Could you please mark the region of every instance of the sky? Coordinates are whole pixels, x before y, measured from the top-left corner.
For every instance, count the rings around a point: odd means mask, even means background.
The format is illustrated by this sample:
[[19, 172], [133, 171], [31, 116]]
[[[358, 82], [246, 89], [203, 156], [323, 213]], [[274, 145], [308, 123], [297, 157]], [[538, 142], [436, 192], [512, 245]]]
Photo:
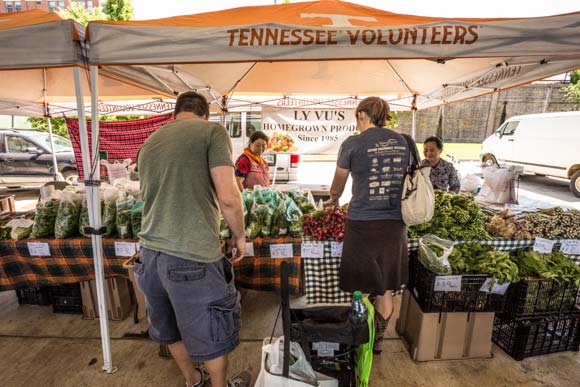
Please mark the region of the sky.
[[[473, 0], [399, 0], [395, 1], [375, 0], [350, 0], [351, 3], [355, 3], [396, 13], [426, 16], [451, 17], [528, 17], [552, 15], [580, 11], [580, 0], [485, 0], [481, 1]], [[152, 19], [207, 12], [237, 7], [274, 4], [275, 0], [131, 0], [134, 7], [134, 19], [139, 20]], [[305, 0], [292, 0], [292, 3], [297, 3]], [[278, 0], [279, 4], [283, 0]]]

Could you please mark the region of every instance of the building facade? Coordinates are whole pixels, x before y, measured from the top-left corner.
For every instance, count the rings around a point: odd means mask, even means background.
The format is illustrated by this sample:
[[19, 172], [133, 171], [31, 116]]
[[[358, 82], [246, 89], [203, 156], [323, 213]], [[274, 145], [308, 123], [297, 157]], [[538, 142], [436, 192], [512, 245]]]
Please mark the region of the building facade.
[[51, 12], [55, 12], [68, 7], [71, 2], [76, 1], [90, 10], [93, 8], [102, 6], [106, 0], [0, 0], [0, 14], [7, 13], [25, 11], [39, 9]]

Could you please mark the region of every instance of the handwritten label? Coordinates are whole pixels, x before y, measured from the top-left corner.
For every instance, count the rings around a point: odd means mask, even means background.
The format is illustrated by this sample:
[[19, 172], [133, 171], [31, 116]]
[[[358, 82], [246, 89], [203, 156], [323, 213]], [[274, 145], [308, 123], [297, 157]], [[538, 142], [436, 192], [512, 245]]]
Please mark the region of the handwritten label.
[[462, 276], [436, 276], [435, 280], [434, 291], [451, 292], [460, 292], [462, 283]]
[[533, 251], [537, 251], [536, 252], [548, 254], [552, 252], [555, 242], [556, 241], [552, 240], [541, 238], [536, 238], [534, 244]]
[[301, 246], [301, 254], [302, 258], [324, 258], [324, 244], [317, 242], [303, 242]]
[[43, 256], [50, 257], [51, 255], [49, 244], [45, 242], [30, 242], [27, 244], [28, 246], [30, 256], [34, 256], [36, 257]]
[[271, 258], [277, 259], [286, 258], [293, 258], [293, 246], [290, 242], [286, 244], [271, 244], [270, 247], [270, 254]]
[[136, 243], [128, 242], [115, 242], [115, 255], [119, 257], [131, 257], [137, 253], [138, 249], [138, 248]]
[[335, 258], [339, 258], [342, 257], [343, 243], [344, 242], [331, 242], [331, 257]]
[[319, 357], [334, 357], [335, 353], [336, 350], [337, 352], [340, 348], [338, 343], [324, 342], [314, 342], [313, 345], [313, 350], [316, 350]]
[[563, 253], [569, 255], [580, 255], [580, 240], [563, 240], [562, 243], [560, 250]]
[[[504, 295], [508, 289], [510, 285], [510, 283], [499, 284], [498, 285], [497, 280], [491, 288], [491, 293], [500, 295]], [[481, 293], [482, 292], [490, 293], [490, 287], [492, 279], [493, 278], [488, 278], [484, 283], [480, 289]]]
[[244, 256], [247, 257], [254, 257], [255, 255], [254, 250], [254, 246], [253, 242], [250, 242], [246, 243], [246, 252]]

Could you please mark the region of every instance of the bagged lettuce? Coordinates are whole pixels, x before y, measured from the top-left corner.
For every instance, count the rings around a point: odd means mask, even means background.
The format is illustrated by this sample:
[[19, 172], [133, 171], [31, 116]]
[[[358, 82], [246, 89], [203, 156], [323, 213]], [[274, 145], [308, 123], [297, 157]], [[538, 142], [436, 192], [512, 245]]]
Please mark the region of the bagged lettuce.
[[295, 202], [288, 195], [285, 199], [286, 211], [286, 220], [289, 225], [289, 232], [291, 236], [296, 237], [302, 236], [303, 232], [303, 224], [302, 219], [303, 213]]
[[131, 224], [132, 234], [136, 239], [141, 231], [142, 223], [142, 215], [145, 202], [141, 201], [137, 201], [133, 206], [131, 210]]
[[312, 194], [310, 190], [305, 190], [301, 191], [298, 187], [296, 187], [289, 190], [288, 194], [294, 201], [298, 206], [303, 214], [309, 214], [314, 212], [317, 210], [315, 201]]
[[61, 191], [54, 191], [48, 199], [43, 200], [37, 205], [33, 228], [32, 227], [31, 238], [45, 238], [54, 236], [55, 224], [62, 193]]
[[127, 239], [132, 237], [131, 228], [131, 210], [134, 204], [134, 200], [132, 196], [127, 195], [119, 198], [116, 202], [116, 222], [117, 230], [118, 234], [121, 239]]
[[79, 220], [81, 208], [80, 197], [72, 191], [63, 191], [61, 199], [56, 216], [54, 234], [55, 238], [60, 239], [67, 238], [73, 236], [77, 233], [79, 226]]
[[280, 200], [278, 205], [274, 212], [272, 222], [271, 232], [271, 236], [284, 236], [288, 234], [288, 223], [286, 219], [286, 204], [284, 200]]

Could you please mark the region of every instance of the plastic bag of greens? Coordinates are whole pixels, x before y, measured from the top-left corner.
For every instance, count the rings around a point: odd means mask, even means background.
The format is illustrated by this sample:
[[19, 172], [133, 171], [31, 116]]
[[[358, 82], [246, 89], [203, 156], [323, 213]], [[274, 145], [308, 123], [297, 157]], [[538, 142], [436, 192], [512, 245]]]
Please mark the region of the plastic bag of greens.
[[34, 221], [30, 219], [14, 219], [6, 224], [6, 228], [10, 230], [9, 234], [10, 238], [17, 241], [28, 238], [31, 234]]
[[295, 187], [289, 190], [288, 194], [294, 201], [298, 206], [303, 214], [308, 214], [312, 213], [316, 211], [316, 204], [312, 194], [310, 190], [305, 190], [301, 191], [299, 187]]
[[273, 214], [272, 223], [271, 236], [275, 237], [276, 236], [284, 236], [288, 234], [288, 223], [286, 220], [286, 204], [284, 200], [280, 200], [278, 205]]
[[220, 229], [219, 231], [220, 239], [230, 239], [231, 237], [231, 232], [227, 223], [224, 218], [222, 213], [220, 211]]
[[242, 201], [243, 207], [244, 226], [244, 229], [247, 226], [248, 222], [248, 216], [249, 212], [245, 201]]
[[289, 225], [289, 232], [291, 236], [296, 237], [302, 236], [303, 232], [303, 225], [302, 220], [303, 214], [297, 204], [288, 196], [285, 198], [286, 214], [286, 220]]
[[31, 235], [32, 238], [45, 238], [54, 236], [55, 223], [62, 193], [61, 191], [54, 191], [48, 199], [42, 201], [37, 205], [33, 228]]
[[119, 198], [116, 202], [116, 221], [117, 231], [120, 238], [123, 239], [132, 238], [131, 229], [131, 210], [134, 204], [134, 200], [132, 196], [127, 195]]
[[442, 239], [432, 235], [427, 235], [419, 239], [419, 259], [423, 266], [436, 274], [445, 275], [451, 275], [452, 273], [451, 265], [448, 259], [453, 250], [454, 244], [452, 241]]
[[258, 223], [260, 226], [260, 236], [267, 237], [271, 236], [272, 221], [274, 210], [269, 204], [256, 204], [257, 208], [258, 218]]
[[142, 223], [142, 215], [143, 211], [144, 203], [143, 201], [137, 201], [133, 206], [131, 210], [131, 222], [132, 234], [136, 239], [141, 231]]
[[253, 239], [260, 235], [260, 226], [258, 216], [257, 205], [258, 204], [254, 203], [251, 208], [248, 215], [248, 221], [246, 227], [246, 237], [249, 239]]
[[102, 226], [106, 228], [104, 236], [114, 236], [117, 230], [116, 226], [117, 218], [117, 201], [120, 197], [121, 193], [118, 189], [113, 187], [108, 187], [103, 192], [103, 201], [104, 205], [102, 209]]
[[115, 185], [116, 180], [121, 179], [129, 179], [129, 174], [128, 167], [131, 162], [131, 159], [126, 159], [121, 162], [115, 161], [112, 163], [106, 160], [101, 160], [101, 165], [106, 166], [108, 178], [111, 185]]
[[255, 201], [259, 204], [269, 204], [276, 201], [276, 192], [270, 188], [263, 187], [259, 186], [255, 186], [254, 189], [254, 193]]
[[63, 191], [55, 222], [55, 229], [54, 233], [55, 237], [61, 239], [71, 237], [77, 233], [79, 225], [79, 219], [81, 207], [80, 198], [74, 192], [68, 191]]

